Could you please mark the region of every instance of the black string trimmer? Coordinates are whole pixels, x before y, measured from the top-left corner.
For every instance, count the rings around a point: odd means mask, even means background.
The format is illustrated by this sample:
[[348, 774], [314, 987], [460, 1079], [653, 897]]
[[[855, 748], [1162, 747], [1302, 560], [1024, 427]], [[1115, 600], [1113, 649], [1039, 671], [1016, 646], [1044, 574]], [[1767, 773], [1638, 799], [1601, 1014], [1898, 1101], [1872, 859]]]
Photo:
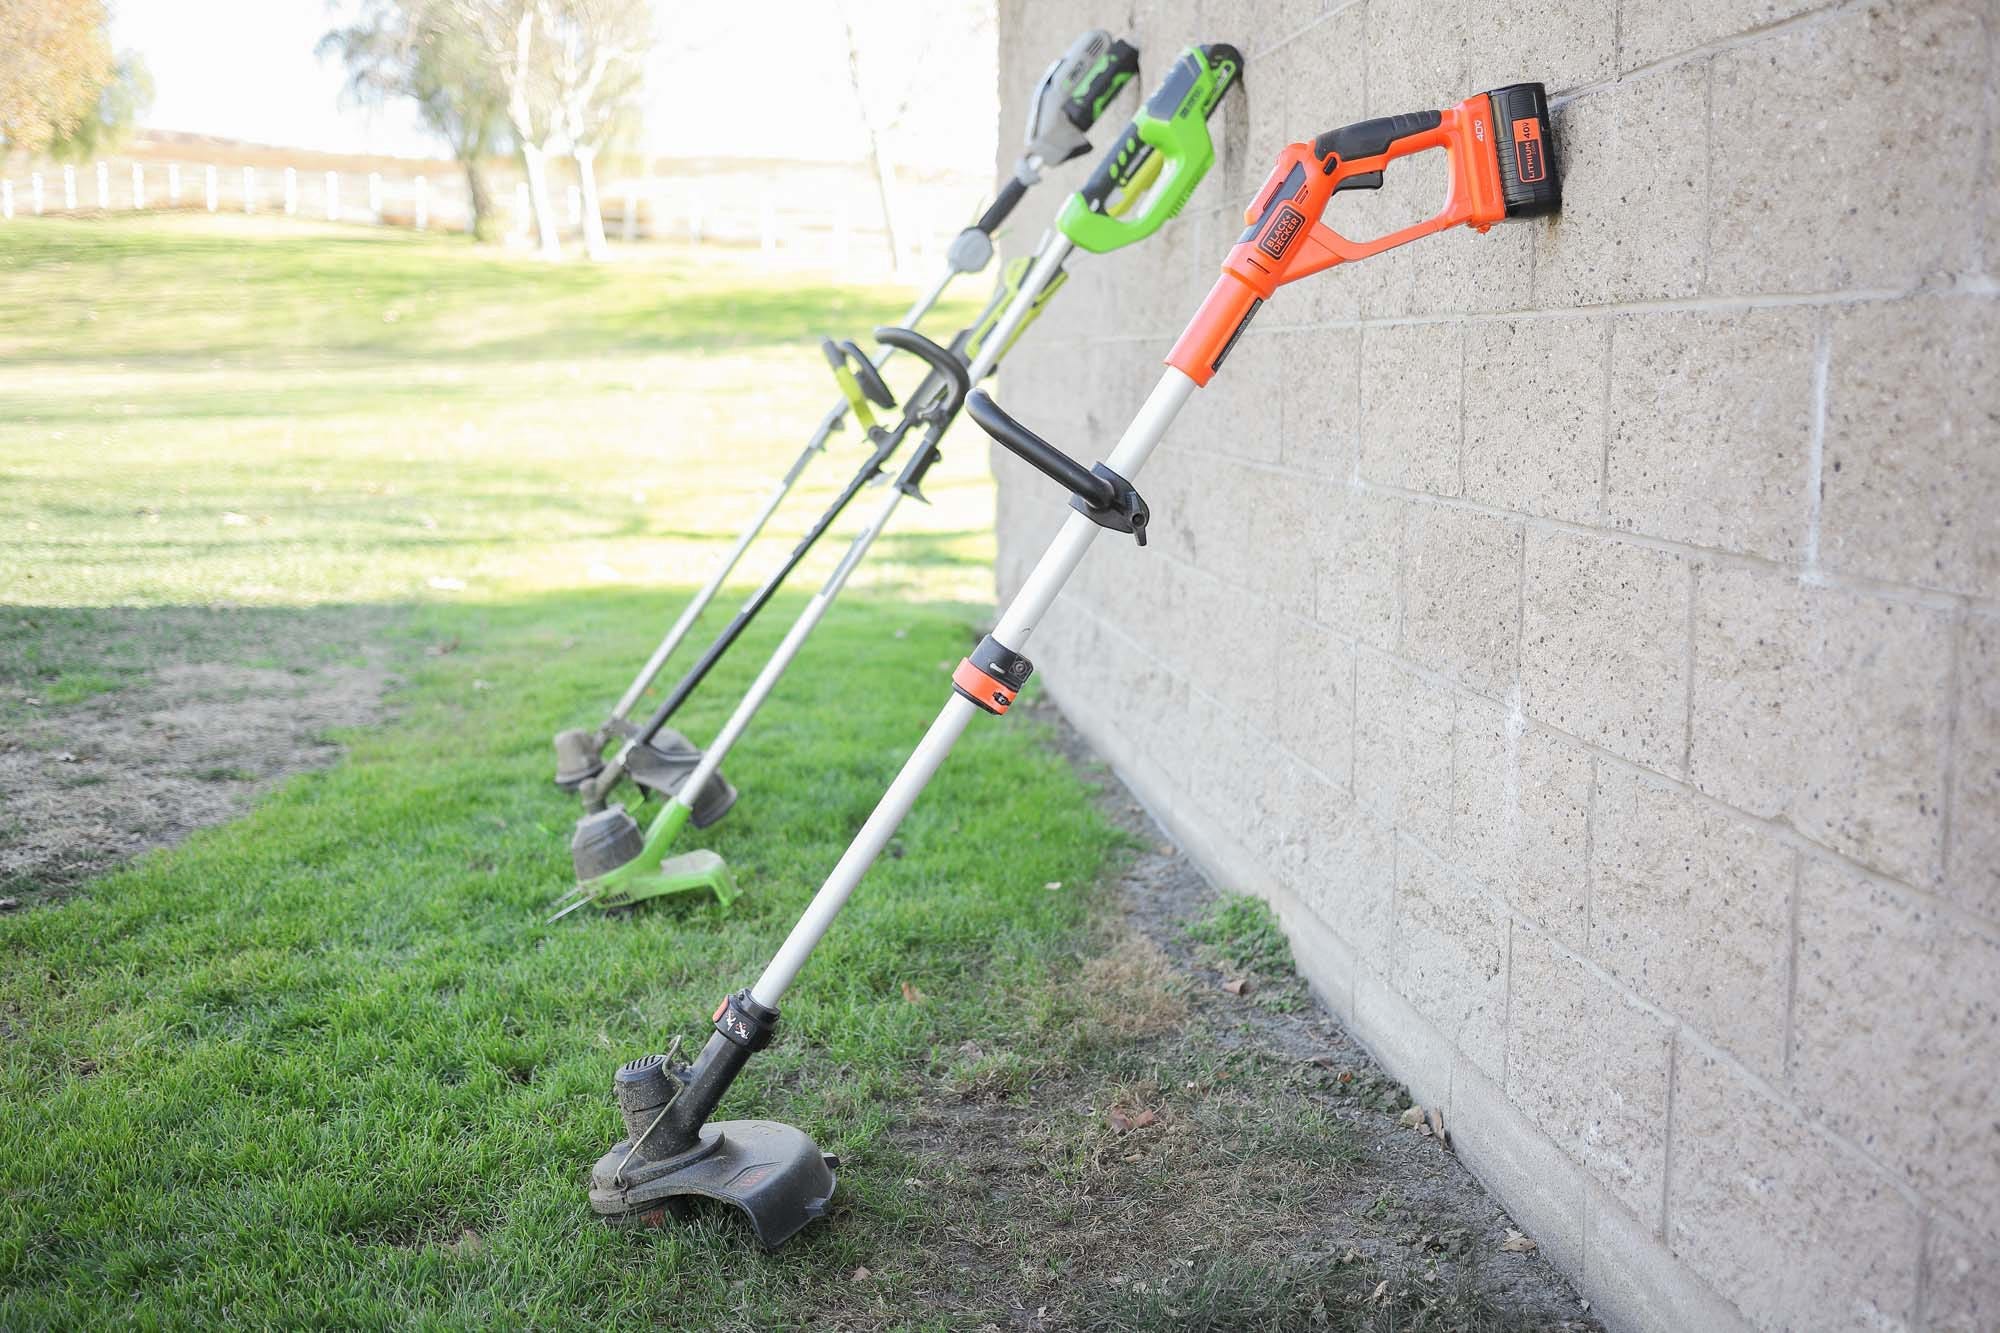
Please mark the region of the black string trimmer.
[[[1282, 285], [1461, 224], [1482, 231], [1503, 220], [1552, 213], [1561, 202], [1543, 86], [1525, 83], [1474, 96], [1451, 108], [1361, 122], [1288, 146], [1246, 212], [1246, 229], [1229, 253], [1220, 278], [1167, 358], [1168, 369], [1104, 463], [1087, 468], [1013, 419], [980, 390], [969, 396], [969, 409], [988, 434], [1068, 490], [1070, 514], [995, 628], [957, 668], [946, 705], [757, 981], [724, 1001], [715, 1012], [713, 1033], [691, 1066], [669, 1054], [644, 1057], [619, 1069], [614, 1086], [627, 1133], [592, 1170], [590, 1205], [607, 1219], [661, 1221], [693, 1195], [722, 1200], [744, 1209], [761, 1243], [775, 1247], [825, 1211], [835, 1186], [833, 1163], [800, 1129], [764, 1120], [708, 1120], [748, 1059], [773, 1039], [781, 1000], [842, 907], [974, 716], [1004, 714], [1032, 674], [1022, 648], [1103, 528], [1144, 538], [1148, 510], [1132, 481], [1192, 392], [1208, 383], [1259, 308]], [[1438, 215], [1367, 243], [1352, 243], [1321, 219], [1336, 191], [1379, 187], [1386, 167], [1401, 157], [1433, 148], [1445, 149], [1451, 164], [1451, 191]]]
[[[823, 340], [822, 347], [842, 395], [823, 417], [806, 444], [642, 666], [603, 723], [595, 729], [568, 729], [555, 735], [557, 786], [574, 793], [606, 771], [605, 749], [616, 741], [632, 742], [640, 729], [630, 716], [810, 464], [851, 414], [872, 446], [879, 442], [872, 408], [893, 409], [897, 402], [878, 371], [897, 348], [887, 345], [873, 360], [852, 341]], [[1099, 29], [1081, 34], [1043, 74], [1032, 100], [1023, 151], [1012, 174], [979, 219], [957, 236], [947, 251], [944, 271], [896, 326], [915, 329], [957, 275], [982, 271], [993, 256], [993, 236], [1047, 167], [1068, 161], [1090, 149], [1086, 132], [1138, 71], [1137, 49]], [[641, 743], [624, 745], [610, 764], [650, 792], [669, 797], [692, 770], [698, 754], [686, 739], [668, 727]], [[818, 522], [747, 609], [752, 618], [838, 514], [837, 506]], [[696, 818], [703, 827], [722, 816], [734, 794], [720, 783]], [[857, 474], [865, 482], [880, 472], [880, 461], [871, 457]]]

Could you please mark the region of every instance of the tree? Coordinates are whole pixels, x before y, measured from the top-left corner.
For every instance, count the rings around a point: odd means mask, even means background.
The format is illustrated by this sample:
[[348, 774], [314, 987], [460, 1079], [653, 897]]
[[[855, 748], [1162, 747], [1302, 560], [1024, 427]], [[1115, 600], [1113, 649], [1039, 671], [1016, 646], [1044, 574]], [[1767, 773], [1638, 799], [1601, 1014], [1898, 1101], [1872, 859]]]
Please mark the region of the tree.
[[644, 61], [653, 39], [652, 18], [647, 0], [545, 0], [538, 6], [553, 49], [551, 74], [557, 126], [577, 164], [582, 198], [582, 217], [586, 254], [599, 261], [608, 255], [595, 176], [595, 160], [619, 127], [629, 123], [643, 86]]
[[337, 54], [347, 66], [349, 94], [368, 104], [407, 97], [417, 103], [423, 121], [448, 143], [466, 178], [476, 238], [489, 241], [498, 233], [497, 215], [485, 173], [486, 160], [504, 144], [508, 126], [505, 94], [495, 81], [476, 34], [453, 7], [438, 0], [365, 0], [353, 23], [326, 33], [318, 45], [320, 55]]
[[121, 53], [108, 80], [99, 88], [94, 105], [66, 132], [53, 137], [48, 147], [49, 156], [59, 161], [84, 161], [117, 150], [153, 101], [153, 83], [143, 59], [134, 52]]
[[0, 135], [10, 147], [38, 155], [55, 141], [72, 135], [98, 105], [102, 91], [113, 79], [113, 64], [108, 38], [108, 12], [102, 0], [0, 0], [0, 125]]
[[504, 106], [525, 170], [542, 256], [559, 260], [561, 252], [547, 180], [548, 145], [555, 135], [547, 45], [551, 36], [544, 21], [547, 7], [543, 0], [437, 0], [451, 12], [471, 40], [473, 49], [496, 89], [504, 94]]

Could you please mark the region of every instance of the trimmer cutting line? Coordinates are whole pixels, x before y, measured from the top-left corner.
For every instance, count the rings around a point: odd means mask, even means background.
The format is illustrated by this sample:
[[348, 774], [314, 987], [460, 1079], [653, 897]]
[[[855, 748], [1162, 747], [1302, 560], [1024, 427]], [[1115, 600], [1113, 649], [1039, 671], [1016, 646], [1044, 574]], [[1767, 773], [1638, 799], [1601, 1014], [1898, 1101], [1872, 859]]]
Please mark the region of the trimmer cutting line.
[[[1081, 34], [1043, 74], [1032, 100], [1022, 156], [984, 214], [959, 234], [947, 251], [945, 271], [905, 314], [898, 326], [915, 329], [957, 275], [982, 271], [993, 256], [993, 236], [1046, 167], [1068, 161], [1090, 149], [1086, 133], [1138, 71], [1137, 49], [1099, 29]], [[851, 342], [823, 345], [843, 396], [823, 417], [808, 442], [642, 666], [603, 724], [594, 730], [569, 729], [555, 735], [557, 786], [573, 792], [604, 770], [603, 750], [617, 737], [634, 735], [629, 716], [815, 457], [852, 412], [869, 439], [874, 425], [868, 405], [891, 408], [896, 404], [877, 370], [897, 349], [888, 346], [873, 360]], [[691, 769], [693, 747], [670, 730], [648, 749], [627, 757], [659, 789], [670, 793]]]
[[[970, 352], [969, 383], [976, 384], [991, 371], [1066, 277], [1063, 264], [1079, 244], [1100, 253], [1142, 241], [1176, 215], [1214, 160], [1207, 120], [1240, 73], [1241, 59], [1231, 47], [1191, 47], [1078, 193], [1072, 196], [1034, 255], [1018, 291], [990, 331], [968, 330], [953, 351]], [[921, 480], [940, 457], [938, 442], [966, 395], [964, 384], [952, 395], [935, 376], [945, 401], [928, 402], [922, 390], [910, 400], [931, 413], [929, 428], [886, 497], [817, 593], [809, 601], [716, 738], [641, 837], [636, 820], [620, 805], [592, 812], [580, 819], [572, 844], [577, 881], [557, 918], [589, 902], [608, 908], [628, 907], [646, 899], [708, 889], [727, 901], [735, 889], [718, 854], [704, 849], [668, 859], [666, 854], [687, 824], [706, 827], [735, 796], [718, 772], [722, 763], [906, 496], [921, 499]], [[878, 341], [909, 335], [893, 329], [877, 329]]]
[[[609, 1219], [661, 1220], [693, 1195], [718, 1199], [744, 1208], [761, 1243], [775, 1247], [824, 1212], [835, 1185], [834, 1164], [802, 1131], [770, 1120], [706, 1122], [747, 1060], [774, 1038], [780, 1002], [842, 906], [976, 714], [1004, 714], [1033, 671], [1022, 649], [1102, 528], [1144, 535], [1146, 506], [1131, 481], [1196, 388], [1207, 385], [1258, 309], [1282, 285], [1461, 224], [1483, 231], [1501, 220], [1552, 213], [1561, 203], [1546, 98], [1541, 84], [1519, 84], [1472, 97], [1451, 108], [1360, 122], [1287, 147], [1245, 214], [1247, 225], [1223, 264], [1223, 273], [1166, 359], [1169, 367], [1105, 462], [1087, 468], [1016, 421], [979, 391], [967, 400], [974, 417], [994, 438], [1070, 491], [1071, 513], [990, 635], [955, 670], [952, 696], [759, 979], [723, 1001], [714, 1014], [714, 1031], [692, 1066], [659, 1054], [632, 1061], [617, 1071], [614, 1086], [627, 1133], [593, 1168], [591, 1206]], [[1434, 147], [1447, 151], [1451, 189], [1438, 215], [1364, 244], [1348, 241], [1321, 219], [1331, 197], [1340, 190], [1377, 188], [1390, 161]]]

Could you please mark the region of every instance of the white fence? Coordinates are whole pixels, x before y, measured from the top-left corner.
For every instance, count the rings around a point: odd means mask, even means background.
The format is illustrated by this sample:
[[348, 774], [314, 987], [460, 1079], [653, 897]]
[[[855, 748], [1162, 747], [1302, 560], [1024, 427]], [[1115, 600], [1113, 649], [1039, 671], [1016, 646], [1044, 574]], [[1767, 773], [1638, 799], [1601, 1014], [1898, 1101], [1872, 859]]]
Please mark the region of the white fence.
[[[84, 165], [34, 164], [10, 167], [0, 179], [0, 222], [35, 216], [171, 211], [295, 218], [337, 223], [465, 232], [471, 229], [470, 194], [462, 173], [443, 163], [439, 172], [336, 171], [301, 166], [119, 158]], [[875, 186], [858, 168], [837, 164], [699, 164], [673, 175], [612, 177], [600, 189], [600, 207], [607, 236], [616, 243], [655, 240], [755, 248], [768, 259], [841, 267], [884, 267], [889, 255]], [[926, 265], [983, 203], [976, 178], [934, 177], [898, 181], [892, 196], [901, 260]], [[528, 245], [532, 232], [526, 183], [502, 174], [492, 184], [494, 203], [511, 244]], [[572, 239], [581, 233], [582, 193], [574, 183], [552, 187], [559, 232]]]

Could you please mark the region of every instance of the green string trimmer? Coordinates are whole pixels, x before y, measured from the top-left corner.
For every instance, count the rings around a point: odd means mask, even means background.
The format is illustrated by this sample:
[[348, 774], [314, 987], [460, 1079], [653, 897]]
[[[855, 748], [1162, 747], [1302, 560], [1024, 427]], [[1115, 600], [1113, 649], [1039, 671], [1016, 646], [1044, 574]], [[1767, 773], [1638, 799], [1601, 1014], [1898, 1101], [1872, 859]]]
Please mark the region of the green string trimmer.
[[[707, 751], [694, 757], [691, 770], [642, 835], [634, 816], [620, 804], [584, 815], [571, 842], [577, 879], [557, 917], [590, 903], [607, 908], [628, 907], [647, 899], [708, 890], [727, 903], [736, 891], [726, 865], [714, 851], [698, 850], [671, 857], [667, 854], [687, 826], [705, 827], [734, 800], [734, 790], [720, 776], [720, 766], [906, 497], [920, 499], [922, 479], [940, 457], [939, 440], [958, 412], [967, 390], [952, 388], [952, 374], [940, 367], [909, 400], [928, 428], [882, 503], [798, 617]], [[1233, 47], [1190, 47], [1078, 192], [1070, 198], [1032, 258], [1014, 261], [1019, 283], [998, 320], [982, 320], [955, 340], [954, 351], [970, 360], [964, 373], [974, 385], [990, 373], [1067, 277], [1063, 265], [1078, 246], [1100, 254], [1146, 240], [1178, 213], [1214, 161], [1207, 120], [1239, 77], [1243, 62]], [[901, 347], [920, 337], [907, 330], [877, 329], [876, 339]]]
[[[881, 440], [871, 408], [892, 409], [897, 405], [878, 369], [896, 350], [887, 346], [873, 360], [852, 342], [822, 343], [841, 393], [783, 476], [639, 670], [604, 722], [594, 729], [572, 728], [556, 734], [556, 786], [573, 793], [600, 779], [606, 770], [605, 748], [622, 739], [628, 743], [608, 762], [625, 774], [656, 794], [670, 795], [691, 772], [698, 752], [677, 731], [648, 726], [652, 739], [638, 746], [628, 744], [641, 729], [630, 717], [752, 544], [817, 455], [851, 415], [872, 446]], [[1088, 152], [1087, 132], [1138, 71], [1137, 49], [1099, 29], [1083, 33], [1043, 74], [1032, 99], [1023, 150], [1013, 172], [980, 218], [961, 232], [947, 250], [945, 270], [905, 314], [898, 327], [915, 328], [957, 275], [983, 270], [993, 257], [993, 236], [1046, 168]], [[830, 523], [835, 510], [817, 526], [749, 606], [752, 618]], [[699, 820], [705, 825], [725, 811], [724, 786], [713, 793]], [[879, 473], [881, 459], [863, 465], [864, 481]], [[697, 682], [712, 659], [696, 669]], [[686, 694], [676, 691], [675, 707]]]

